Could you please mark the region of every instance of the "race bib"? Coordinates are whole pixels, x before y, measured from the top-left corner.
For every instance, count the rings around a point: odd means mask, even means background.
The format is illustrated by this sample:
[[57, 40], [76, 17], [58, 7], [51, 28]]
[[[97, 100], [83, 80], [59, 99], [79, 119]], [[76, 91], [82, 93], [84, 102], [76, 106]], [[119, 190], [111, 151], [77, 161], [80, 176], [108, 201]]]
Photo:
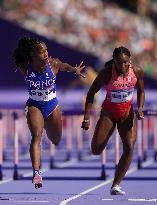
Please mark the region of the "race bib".
[[113, 91], [112, 89], [111, 94], [111, 102], [118, 103], [131, 101], [133, 97], [133, 93], [134, 89], [132, 88], [133, 89], [125, 90], [115, 90]]
[[38, 101], [48, 101], [56, 97], [56, 92], [53, 92], [53, 88], [49, 89], [41, 90], [40, 89], [32, 90], [29, 91], [29, 95], [31, 99]]

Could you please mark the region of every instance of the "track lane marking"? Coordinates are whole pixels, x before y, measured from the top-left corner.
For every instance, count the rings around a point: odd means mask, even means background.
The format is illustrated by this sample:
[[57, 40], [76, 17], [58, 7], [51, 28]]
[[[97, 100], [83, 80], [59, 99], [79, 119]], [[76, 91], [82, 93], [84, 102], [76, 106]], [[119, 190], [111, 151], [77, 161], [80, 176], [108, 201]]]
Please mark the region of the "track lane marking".
[[[106, 181], [99, 184], [84, 191], [78, 194], [71, 197], [60, 202], [60, 205], [66, 205], [70, 202], [87, 194], [106, 185], [112, 182], [114, 178], [110, 178], [112, 179], [109, 179]], [[142, 167], [146, 167], [153, 163], [154, 161], [152, 159], [148, 160], [149, 161], [143, 163], [142, 166]], [[131, 168], [133, 169], [128, 170], [128, 173], [127, 171], [126, 176], [137, 171], [139, 169], [136, 167]]]

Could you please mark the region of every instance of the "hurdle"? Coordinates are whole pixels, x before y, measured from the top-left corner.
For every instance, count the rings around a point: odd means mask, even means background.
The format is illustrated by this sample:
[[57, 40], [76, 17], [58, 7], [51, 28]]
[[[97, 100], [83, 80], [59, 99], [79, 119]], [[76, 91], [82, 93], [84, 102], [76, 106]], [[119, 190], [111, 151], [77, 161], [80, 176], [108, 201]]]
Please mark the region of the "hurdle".
[[157, 123], [157, 118], [155, 117], [153, 117], [153, 121], [154, 127], [153, 125], [154, 130], [153, 128], [154, 138], [154, 148], [153, 146], [154, 150], [154, 161], [157, 161], [157, 125], [156, 127]]
[[148, 152], [147, 154], [148, 148], [148, 117], [145, 117], [144, 121], [143, 122], [143, 131], [144, 129], [143, 138], [143, 161], [145, 162], [146, 161], [148, 157]]
[[17, 112], [13, 112], [12, 115], [14, 122], [14, 165], [13, 178], [14, 180], [18, 180], [19, 178], [18, 170], [19, 158], [18, 152], [19, 150], [18, 135], [18, 116]]
[[102, 153], [101, 156], [101, 174], [100, 178], [104, 180], [106, 180], [107, 176], [106, 171], [106, 148], [105, 148]]
[[[153, 148], [153, 157], [155, 162], [157, 159], [157, 128], [156, 124], [157, 120], [157, 111], [153, 110], [147, 110], [143, 112], [146, 114], [144, 119], [140, 121], [139, 119], [137, 122], [137, 154], [138, 152], [137, 159], [137, 165], [138, 169], [142, 169], [142, 163], [148, 159], [149, 144], [148, 141], [149, 141], [148, 137], [150, 130], [153, 134], [153, 144], [151, 145]], [[71, 157], [72, 153], [71, 154], [73, 143], [72, 138], [75, 133], [75, 137], [77, 149], [74, 150], [77, 155], [77, 160], [83, 160], [82, 155], [82, 149], [84, 148], [83, 141], [83, 132], [80, 126], [81, 126], [80, 122], [81, 122], [83, 114], [82, 110], [76, 112], [71, 110], [69, 110], [64, 112], [63, 116], [66, 121], [66, 127], [65, 132], [66, 138], [66, 143], [67, 149], [65, 149], [66, 153], [66, 159]], [[14, 111], [12, 113], [12, 117], [14, 125], [14, 134], [13, 132], [14, 140], [14, 147], [13, 164], [14, 162], [13, 169], [13, 179], [17, 181], [20, 177], [18, 172], [19, 160], [19, 146], [18, 125], [19, 119], [18, 112]], [[101, 157], [101, 179], [106, 179], [107, 175], [106, 176], [107, 158], [107, 152], [108, 151], [104, 150]], [[119, 138], [117, 130], [114, 134], [115, 136], [115, 169], [117, 165], [119, 160], [119, 143], [120, 145]], [[0, 180], [4, 179], [3, 178], [2, 168], [3, 162], [3, 137], [1, 137], [0, 146]], [[56, 150], [53, 144], [50, 149], [50, 167], [55, 169], [54, 159]], [[0, 117], [0, 135], [3, 136], [3, 116], [1, 112]], [[154, 129], [149, 130], [147, 124], [152, 123], [152, 128]], [[94, 134], [93, 133], [93, 126], [90, 132], [89, 131], [90, 135]], [[94, 115], [91, 119], [95, 119]], [[79, 138], [82, 141], [78, 142]], [[76, 130], [78, 127], [79, 131]], [[70, 130], [68, 129], [70, 125]], [[68, 139], [69, 135], [71, 137]], [[91, 140], [91, 135], [89, 137]], [[151, 122], [150, 121], [151, 118]]]
[[75, 136], [77, 148], [77, 158], [80, 162], [82, 159], [83, 141], [83, 130], [81, 128], [81, 123], [83, 119], [83, 114], [85, 113], [81, 110], [66, 110], [63, 112], [63, 116], [65, 121], [66, 129], [65, 128], [66, 141], [66, 154], [65, 161], [69, 161], [72, 157], [73, 137], [74, 138]]
[[146, 132], [148, 132], [148, 136], [150, 131], [151, 131], [153, 136], [153, 157], [154, 161], [157, 161], [157, 125], [156, 127], [157, 123], [157, 110], [147, 110], [143, 113], [145, 113], [145, 115], [151, 117], [151, 120], [149, 117], [148, 120], [151, 121], [152, 127], [153, 125], [152, 129], [148, 128], [150, 129]]
[[142, 149], [142, 133], [143, 135], [142, 130], [142, 120], [138, 120], [140, 121], [137, 121], [137, 150], [138, 154], [137, 165], [138, 169], [141, 169], [142, 167], [142, 154], [143, 156]]
[[3, 124], [2, 117], [3, 119], [3, 115], [0, 111], [0, 180], [3, 180], [2, 168], [3, 160], [3, 136], [4, 138], [3, 133]]

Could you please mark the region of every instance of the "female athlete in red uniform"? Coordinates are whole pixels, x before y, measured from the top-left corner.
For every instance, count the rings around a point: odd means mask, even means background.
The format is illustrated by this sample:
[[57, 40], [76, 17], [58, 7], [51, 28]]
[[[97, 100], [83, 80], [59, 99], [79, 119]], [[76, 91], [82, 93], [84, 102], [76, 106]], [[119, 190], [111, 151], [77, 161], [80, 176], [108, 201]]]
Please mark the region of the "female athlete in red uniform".
[[120, 189], [119, 185], [124, 176], [127, 171], [132, 160], [134, 146], [136, 139], [136, 116], [133, 110], [133, 93], [135, 85], [137, 89], [138, 120], [145, 118], [142, 110], [144, 103], [144, 83], [143, 78], [144, 74], [142, 69], [137, 66], [131, 64], [130, 57], [131, 56], [130, 52], [127, 48], [123, 47], [119, 47], [114, 49], [113, 55], [113, 59], [109, 61], [105, 64], [105, 68], [100, 72], [95, 80], [89, 90], [86, 98], [84, 119], [82, 123], [82, 128], [86, 130], [89, 128], [90, 122], [90, 112], [92, 107], [94, 96], [101, 88], [104, 84], [107, 92], [106, 97], [103, 103], [101, 113], [95, 129], [94, 135], [92, 139], [91, 145], [91, 149], [93, 154], [98, 155], [102, 152], [106, 145], [115, 128], [116, 124], [123, 144], [123, 153], [120, 159], [111, 188], [110, 193], [113, 195], [122, 195], [126, 193]]
[[47, 47], [45, 43], [39, 40], [25, 37], [19, 40], [18, 47], [14, 50], [13, 57], [17, 68], [21, 71], [25, 78], [26, 84], [28, 89], [29, 97], [26, 104], [26, 112], [28, 125], [32, 136], [30, 147], [30, 155], [34, 172], [33, 179], [32, 181], [36, 188], [40, 188], [42, 185], [42, 178], [39, 169], [40, 169], [41, 147], [41, 139], [44, 127], [49, 139], [53, 144], [58, 145], [62, 134], [62, 128], [61, 109], [58, 103], [56, 96], [56, 77], [59, 71], [65, 71], [72, 72], [78, 76], [85, 77], [81, 72], [84, 67], [81, 62], [79, 66], [74, 67], [66, 63], [61, 62], [59, 59], [49, 57]]

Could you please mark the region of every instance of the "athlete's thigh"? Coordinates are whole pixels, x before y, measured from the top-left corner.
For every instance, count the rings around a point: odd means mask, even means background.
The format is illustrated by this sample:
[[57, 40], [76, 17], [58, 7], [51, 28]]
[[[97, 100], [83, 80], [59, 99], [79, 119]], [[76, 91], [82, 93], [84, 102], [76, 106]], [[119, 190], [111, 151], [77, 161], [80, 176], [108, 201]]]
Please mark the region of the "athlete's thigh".
[[31, 132], [32, 136], [41, 136], [43, 131], [44, 125], [44, 121], [43, 116], [40, 110], [37, 108], [33, 106], [29, 105], [28, 107], [27, 105], [27, 109], [28, 109], [26, 114], [28, 126], [29, 126], [30, 132]]
[[130, 111], [129, 116], [122, 122], [117, 123], [117, 127], [121, 138], [124, 145], [130, 146], [134, 145], [134, 142], [135, 144], [137, 134], [135, 133], [137, 132], [136, 125], [136, 114], [132, 111]]
[[49, 116], [45, 121], [45, 128], [48, 138], [52, 139], [53, 138], [59, 138], [59, 140], [62, 134], [62, 119], [61, 110], [59, 106], [58, 105], [55, 109]]
[[101, 114], [99, 119], [96, 125], [95, 130], [92, 141], [92, 146], [97, 146], [95, 147], [102, 145], [105, 147], [108, 141], [108, 140], [112, 134], [114, 130], [116, 123], [112, 121], [105, 110], [104, 110], [100, 112], [102, 113]]

